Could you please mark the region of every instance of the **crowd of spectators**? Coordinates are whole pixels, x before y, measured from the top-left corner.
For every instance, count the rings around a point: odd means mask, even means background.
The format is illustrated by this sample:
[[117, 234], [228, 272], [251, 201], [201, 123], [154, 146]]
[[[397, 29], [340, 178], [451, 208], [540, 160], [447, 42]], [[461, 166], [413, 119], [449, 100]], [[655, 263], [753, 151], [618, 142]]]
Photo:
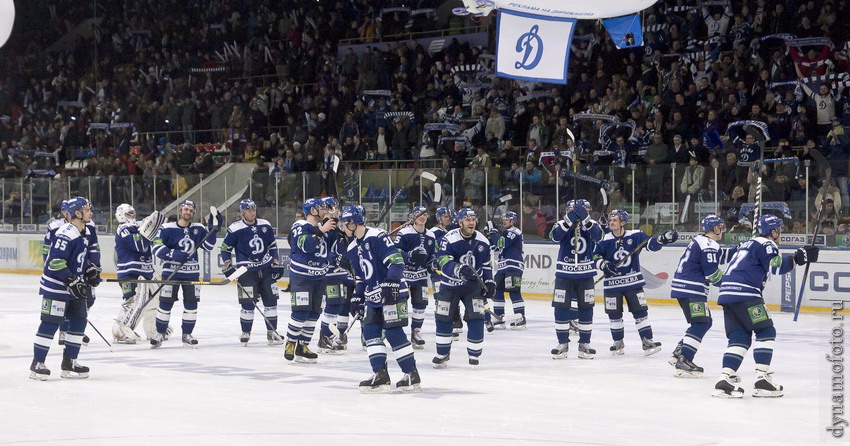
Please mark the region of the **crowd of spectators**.
[[[21, 16], [28, 33], [16, 32], [0, 54], [0, 69], [7, 74], [0, 82], [0, 171], [5, 177], [134, 175], [146, 178], [209, 173], [220, 163], [232, 161], [259, 163], [254, 183], [267, 189], [284, 175], [315, 171], [326, 177], [335, 156], [344, 164], [335, 181], [362, 190], [342, 177], [358, 169], [408, 167], [417, 159], [438, 172], [448, 199], [476, 206], [503, 193], [512, 191], [530, 232], [542, 233], [555, 216], [555, 197], [590, 196], [603, 184], [617, 203], [630, 202], [634, 184], [636, 211], [656, 202], [683, 202], [689, 196], [692, 223], [700, 202], [720, 202], [730, 227], [747, 230], [748, 218], [739, 211], [754, 200], [761, 175], [762, 201], [788, 204], [788, 228], [815, 212], [817, 197], [829, 193], [835, 215], [834, 231], [844, 231], [841, 221], [850, 205], [847, 193], [849, 144], [844, 129], [850, 122], [850, 100], [843, 88], [850, 78], [847, 48], [848, 24], [838, 18], [848, 13], [847, 1], [709, 1], [698, 7], [683, 1], [661, 1], [643, 13], [644, 47], [618, 50], [599, 23], [580, 20], [573, 41], [567, 85], [559, 86], [509, 80], [492, 75], [493, 48], [468, 45], [463, 38], [451, 39], [437, 52], [396, 34], [494, 23], [494, 17], [472, 20], [451, 15], [452, 2], [343, 1], [119, 1], [99, 3], [94, 33], [75, 35], [76, 26], [92, 18], [91, 6], [69, 1], [44, 3]], [[728, 125], [741, 120], [765, 121], [769, 135], [763, 155], [753, 135]], [[365, 50], [337, 51], [341, 39], [369, 45]], [[132, 127], [91, 128], [91, 124], [132, 123]], [[166, 182], [162, 199], [181, 188]], [[203, 149], [208, 142], [221, 144], [215, 153]], [[323, 180], [315, 191], [327, 191], [331, 180]], [[760, 158], [799, 159], [761, 163]], [[829, 167], [832, 181], [822, 185]]]

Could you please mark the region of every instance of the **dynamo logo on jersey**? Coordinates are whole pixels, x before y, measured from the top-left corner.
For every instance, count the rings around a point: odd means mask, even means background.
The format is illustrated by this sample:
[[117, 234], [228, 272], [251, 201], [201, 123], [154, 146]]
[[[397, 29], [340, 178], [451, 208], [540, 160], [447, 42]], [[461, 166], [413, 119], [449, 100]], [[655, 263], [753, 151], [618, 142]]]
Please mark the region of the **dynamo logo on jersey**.
[[566, 84], [570, 45], [576, 21], [575, 19], [559, 18], [501, 9], [497, 23], [497, 39], [496, 70], [498, 76], [531, 81]]

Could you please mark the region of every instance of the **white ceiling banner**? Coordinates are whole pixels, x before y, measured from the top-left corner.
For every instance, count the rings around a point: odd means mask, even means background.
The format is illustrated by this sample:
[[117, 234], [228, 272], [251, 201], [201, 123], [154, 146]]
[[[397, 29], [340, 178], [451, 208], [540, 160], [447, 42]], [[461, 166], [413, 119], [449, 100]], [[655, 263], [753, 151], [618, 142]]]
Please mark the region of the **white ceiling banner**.
[[509, 78], [540, 82], [566, 84], [571, 40], [573, 35], [576, 19], [544, 16], [502, 9], [499, 13], [497, 24], [497, 34], [496, 71], [499, 76]]

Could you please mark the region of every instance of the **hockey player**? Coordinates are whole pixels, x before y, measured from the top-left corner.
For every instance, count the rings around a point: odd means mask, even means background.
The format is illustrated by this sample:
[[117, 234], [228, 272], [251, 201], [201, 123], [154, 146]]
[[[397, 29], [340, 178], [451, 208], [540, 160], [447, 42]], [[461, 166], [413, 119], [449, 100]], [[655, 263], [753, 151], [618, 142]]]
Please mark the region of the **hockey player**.
[[386, 347], [382, 339], [382, 333], [389, 342], [397, 361], [404, 375], [396, 384], [396, 388], [403, 391], [420, 391], [421, 380], [416, 367], [413, 350], [403, 329], [407, 324], [408, 315], [407, 306], [408, 288], [403, 278], [404, 262], [401, 252], [384, 230], [365, 227], [365, 210], [360, 206], [349, 206], [340, 215], [340, 224], [346, 235], [352, 238], [347, 254], [355, 272], [356, 280], [356, 289], [351, 301], [351, 313], [362, 316], [362, 330], [365, 338], [373, 376], [359, 384], [361, 392], [387, 392], [391, 383], [387, 368]]
[[731, 260], [720, 286], [718, 302], [723, 308], [725, 329], [728, 345], [723, 357], [721, 378], [716, 384], [712, 396], [730, 398], [743, 398], [744, 390], [735, 384], [734, 379], [755, 334], [755, 347], [753, 351], [756, 372], [753, 397], [783, 397], [783, 387], [772, 380], [770, 369], [776, 332], [773, 322], [765, 306], [763, 295], [764, 285], [771, 274], [780, 276], [792, 270], [795, 266], [818, 261], [818, 248], [814, 246], [805, 246], [797, 249], [794, 254], [781, 255], [777, 243], [781, 236], [782, 219], [773, 215], [763, 215], [758, 219], [756, 228], [759, 235], [740, 245]]
[[649, 356], [661, 350], [661, 343], [653, 341], [653, 335], [648, 316], [648, 309], [643, 288], [645, 283], [641, 273], [639, 260], [640, 250], [644, 247], [651, 251], [659, 251], [663, 245], [675, 242], [678, 238], [678, 233], [672, 229], [657, 237], [651, 237], [640, 230], [626, 230], [625, 226], [630, 221], [627, 211], [617, 209], [611, 212], [608, 221], [610, 230], [596, 246], [597, 267], [604, 275], [603, 287], [604, 291], [605, 310], [609, 317], [614, 344], [609, 349], [615, 355], [623, 355], [624, 351], [623, 298], [635, 320], [635, 324], [641, 339], [644, 355]]
[[569, 200], [564, 218], [554, 225], [550, 235], [551, 239], [560, 244], [556, 267], [555, 289], [552, 305], [554, 309], [556, 333], [558, 344], [551, 352], [553, 359], [562, 359], [567, 357], [569, 342], [570, 321], [578, 319], [579, 338], [578, 357], [582, 359], [593, 359], [596, 351], [590, 347], [591, 330], [595, 300], [594, 284], [593, 279], [595, 272], [593, 261], [593, 252], [603, 236], [603, 231], [599, 223], [591, 219], [589, 214], [591, 206], [587, 199]]
[[484, 306], [487, 298], [492, 298], [495, 292], [495, 284], [492, 277], [491, 256], [489, 242], [485, 236], [476, 230], [478, 218], [474, 210], [466, 208], [459, 210], [457, 220], [460, 227], [448, 232], [441, 241], [436, 255], [442, 278], [441, 292], [436, 296], [435, 318], [437, 329], [437, 354], [432, 361], [435, 368], [445, 368], [449, 359], [452, 340], [452, 322], [462, 301], [465, 308], [464, 318], [467, 322], [467, 349], [470, 365], [477, 366], [482, 353], [484, 334]]
[[425, 344], [421, 331], [424, 321], [428, 300], [423, 291], [427, 284], [427, 265], [434, 261], [436, 238], [433, 231], [425, 227], [429, 217], [426, 207], [417, 206], [409, 213], [408, 219], [412, 223], [399, 231], [395, 242], [401, 251], [405, 261], [404, 278], [407, 284], [411, 299], [412, 312], [411, 341], [414, 349], [423, 349]]
[[336, 228], [337, 222], [333, 219], [323, 220], [326, 213], [320, 199], [310, 198], [303, 204], [306, 219], [297, 221], [293, 224], [291, 233], [290, 282], [292, 306], [291, 319], [287, 329], [287, 341], [284, 356], [286, 360], [307, 363], [315, 363], [318, 356], [308, 348], [317, 322], [321, 313], [322, 299], [325, 293], [325, 276], [329, 270], [328, 255], [328, 233]]
[[[195, 203], [185, 199], [178, 207], [178, 221], [163, 224], [153, 243], [152, 253], [163, 261], [163, 276], [168, 277], [177, 270], [171, 279], [181, 281], [197, 281], [199, 277], [198, 249], [212, 250], [223, 218], [219, 212], [217, 216], [208, 215], [206, 227], [193, 221], [195, 214]], [[167, 330], [173, 305], [178, 299], [178, 290], [182, 290], [183, 299], [182, 340], [184, 347], [197, 348], [198, 341], [192, 335], [196, 322], [200, 290], [199, 286], [186, 284], [184, 285], [165, 285], [160, 295], [156, 319], [156, 333], [150, 341], [152, 348], [158, 348], [167, 337]]]
[[[509, 293], [514, 313], [520, 315], [519, 319], [510, 323], [511, 328], [517, 330], [523, 330], [527, 328], [524, 301], [521, 294], [521, 284], [524, 267], [523, 250], [523, 234], [516, 226], [519, 218], [515, 212], [507, 211], [502, 218], [502, 233], [492, 230], [489, 235], [490, 248], [497, 256], [497, 263], [495, 279], [495, 293], [492, 304], [493, 308], [493, 314], [487, 313], [485, 319], [485, 326], [488, 332], [492, 332], [497, 325], [504, 329], [505, 303], [505, 291]], [[495, 322], [490, 321], [491, 315]], [[488, 221], [488, 226], [492, 225]]]
[[[449, 231], [458, 227], [456, 223], [454, 223], [455, 215], [454, 211], [446, 207], [441, 207], [436, 210], [435, 215], [437, 223], [431, 230], [434, 235], [435, 241], [435, 247], [437, 247], [445, 234]], [[434, 294], [439, 293], [440, 280], [439, 269], [436, 263], [436, 257], [435, 257], [430, 267], [432, 284], [434, 288]]]
[[[325, 276], [325, 299], [320, 328], [320, 335], [318, 345], [320, 353], [339, 354], [346, 350], [347, 338], [343, 339], [343, 335], [348, 325], [348, 305], [350, 296], [347, 292], [353, 284], [353, 278], [350, 272], [351, 268], [346, 251], [348, 243], [345, 235], [338, 226], [326, 234], [328, 246], [328, 272]], [[338, 220], [339, 208], [339, 201], [333, 197], [325, 197], [320, 200], [324, 214], [323, 222], [329, 220]], [[337, 324], [342, 317], [344, 324]]]
[[91, 287], [87, 282], [89, 273], [89, 239], [84, 236], [92, 216], [90, 203], [83, 197], [74, 197], [66, 203], [66, 209], [70, 222], [64, 224], [58, 228], [52, 238], [40, 283], [39, 293], [42, 297], [41, 320], [34, 343], [34, 356], [30, 369], [30, 378], [45, 381], [51, 373], [44, 363], [54, 336], [60, 325], [67, 319], [69, 327], [64, 346], [61, 378], [88, 378], [89, 368], [78, 364], [77, 359], [87, 321], [87, 301], [91, 295]]
[[[136, 211], [130, 204], [121, 204], [116, 208], [115, 217], [119, 224], [115, 237], [115, 249], [117, 261], [117, 279], [137, 280], [141, 279], [152, 280], [154, 272], [153, 261], [151, 251], [152, 241], [145, 237], [140, 231], [136, 221]], [[149, 339], [156, 334], [155, 323], [155, 312], [153, 305], [146, 305], [154, 311], [154, 315], [146, 315], [143, 308], [136, 308], [142, 304], [151, 290], [147, 284], [127, 281], [121, 284], [123, 303], [112, 330], [116, 343], [135, 344], [140, 337], [125, 322], [132, 313], [139, 310], [144, 316], [145, 331]]]
[[254, 319], [255, 303], [261, 299], [263, 303], [268, 345], [282, 345], [284, 340], [277, 334], [277, 303], [279, 296], [277, 281], [283, 274], [285, 268], [280, 261], [274, 229], [268, 221], [257, 217], [257, 207], [252, 199], [244, 199], [239, 202], [240, 220], [230, 225], [220, 247], [222, 263], [222, 271], [225, 276], [231, 276], [238, 267], [244, 266], [249, 270], [238, 278], [239, 302], [241, 306], [240, 321], [242, 331], [239, 341], [246, 346], [249, 341]]
[[690, 326], [676, 348], [670, 361], [675, 367], [674, 376], [681, 377], [701, 376], [704, 370], [692, 362], [704, 336], [712, 326], [712, 318], [707, 304], [709, 285], [717, 285], [723, 276], [723, 272], [718, 266], [729, 251], [721, 249], [718, 242], [722, 237], [724, 226], [723, 218], [710, 214], [701, 220], [701, 229], [705, 232], [692, 238], [680, 259], [672, 280], [671, 298], [676, 298]]

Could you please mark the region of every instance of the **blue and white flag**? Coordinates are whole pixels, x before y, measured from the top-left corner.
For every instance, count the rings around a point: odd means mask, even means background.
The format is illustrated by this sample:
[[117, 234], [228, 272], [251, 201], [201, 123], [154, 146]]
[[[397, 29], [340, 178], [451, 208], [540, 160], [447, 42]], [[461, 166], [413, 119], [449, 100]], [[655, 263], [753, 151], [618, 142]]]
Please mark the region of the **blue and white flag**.
[[537, 15], [502, 9], [499, 13], [497, 28], [496, 73], [502, 77], [539, 82], [566, 84], [571, 39], [575, 28], [576, 20], [572, 19]]

